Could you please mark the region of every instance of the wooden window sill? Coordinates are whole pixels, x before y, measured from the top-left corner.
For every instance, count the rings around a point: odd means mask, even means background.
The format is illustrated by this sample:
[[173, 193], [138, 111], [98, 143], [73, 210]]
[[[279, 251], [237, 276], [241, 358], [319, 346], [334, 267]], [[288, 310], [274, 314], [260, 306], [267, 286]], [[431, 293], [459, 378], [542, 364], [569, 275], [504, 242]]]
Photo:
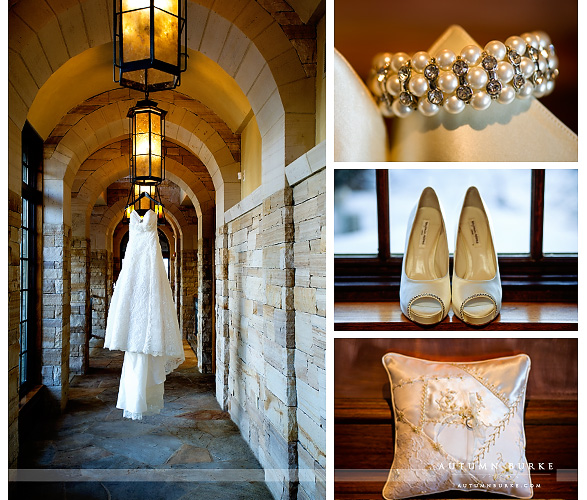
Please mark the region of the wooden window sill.
[[37, 398], [38, 395], [40, 398], [40, 392], [44, 386], [42, 385], [36, 385], [31, 388], [19, 401], [19, 410], [22, 411], [26, 405], [27, 405]]
[[521, 330], [555, 330], [574, 331], [578, 329], [578, 307], [576, 303], [556, 302], [508, 302], [503, 304], [501, 313], [495, 320], [485, 327], [470, 327], [455, 317], [452, 309], [442, 322], [431, 327], [422, 327], [410, 321], [401, 313], [399, 302], [336, 302], [334, 312], [334, 330], [391, 330], [395, 331], [412, 330]]

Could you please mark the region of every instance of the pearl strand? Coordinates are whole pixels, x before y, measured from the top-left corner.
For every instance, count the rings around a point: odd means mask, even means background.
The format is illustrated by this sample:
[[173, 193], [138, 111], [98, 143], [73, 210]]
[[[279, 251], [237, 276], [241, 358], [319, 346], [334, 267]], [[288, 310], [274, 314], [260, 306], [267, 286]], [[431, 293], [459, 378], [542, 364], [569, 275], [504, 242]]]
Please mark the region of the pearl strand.
[[552, 93], [558, 72], [558, 59], [547, 33], [538, 31], [510, 37], [505, 42], [491, 41], [482, 49], [475, 45], [466, 46], [458, 55], [446, 48], [433, 57], [426, 52], [418, 52], [411, 57], [407, 53], [380, 54], [374, 58], [372, 71], [368, 81], [369, 87], [378, 102], [380, 110], [385, 117], [397, 116], [404, 117], [417, 110], [426, 116], [434, 116], [443, 108], [451, 114], [459, 114], [468, 105], [477, 110], [485, 110], [495, 101], [501, 104], [510, 104], [515, 98], [526, 99], [532, 96], [541, 97]]

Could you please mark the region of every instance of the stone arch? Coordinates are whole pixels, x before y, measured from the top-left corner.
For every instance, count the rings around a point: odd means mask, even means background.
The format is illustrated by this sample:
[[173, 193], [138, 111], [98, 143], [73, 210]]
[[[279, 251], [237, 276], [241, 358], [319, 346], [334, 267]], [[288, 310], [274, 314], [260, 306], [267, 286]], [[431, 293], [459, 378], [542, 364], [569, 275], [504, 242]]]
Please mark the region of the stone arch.
[[[69, 182], [75, 177], [82, 163], [100, 148], [127, 137], [129, 133], [127, 110], [137, 102], [133, 99], [128, 99], [103, 106], [89, 113], [69, 129], [56, 145], [54, 150], [47, 160], [48, 174], [53, 178], [61, 178]], [[216, 130], [204, 120], [188, 110], [172, 104], [159, 103], [161, 107], [168, 110], [166, 118], [166, 138], [179, 144], [190, 151], [204, 162], [217, 189], [224, 183], [237, 182], [238, 163], [225, 142]]]
[[[79, 188], [77, 195], [72, 201], [73, 234], [81, 236], [87, 234], [92, 210], [95, 203], [100, 194], [105, 191], [110, 184], [128, 175], [128, 156], [124, 155], [113, 160], [109, 160], [91, 174]], [[173, 159], [168, 159], [168, 163], [166, 175], [169, 180], [180, 187], [187, 195], [194, 206], [197, 216], [201, 217], [203, 213], [210, 213], [215, 205], [209, 192], [201, 188], [203, 184], [196, 174]], [[192, 245], [193, 241], [188, 243]]]
[[[53, 153], [45, 162], [45, 178], [49, 186], [54, 182], [62, 189], [67, 189], [60, 186], [60, 179], [64, 179], [65, 185], [77, 189], [76, 182], [82, 181], [76, 177], [82, 164], [93, 154], [101, 148], [123, 139], [128, 132], [128, 120], [125, 113], [116, 102], [107, 106], [108, 111], [103, 112], [104, 108], [99, 109], [78, 121], [57, 145]], [[206, 166], [216, 190], [214, 202], [220, 215], [228, 204], [236, 203], [240, 197], [240, 182], [237, 175], [240, 170], [240, 164], [234, 158], [227, 145], [213, 128], [187, 110], [184, 114], [172, 114], [167, 124], [175, 125], [167, 136], [170, 142], [174, 142], [198, 157]], [[195, 191], [192, 201], [198, 210], [197, 198], [207, 200], [207, 191], [195, 182], [192, 187]], [[123, 165], [123, 159], [117, 159], [118, 165], [117, 171], [128, 167], [128, 156]], [[130, 107], [132, 101], [127, 101], [123, 108]], [[112, 121], [105, 121], [104, 114], [108, 115]], [[96, 131], [90, 124], [99, 123]], [[54, 208], [60, 212], [61, 208], [58, 203]], [[184, 168], [185, 174], [189, 176], [189, 169]], [[179, 124], [174, 122], [174, 117], [179, 119]], [[194, 119], [196, 129], [191, 129]], [[202, 138], [192, 132], [197, 130]]]
[[[189, 1], [188, 45], [190, 49], [201, 52], [221, 65], [227, 73], [251, 87], [254, 80], [253, 75], [258, 75], [263, 66], [258, 57], [266, 61], [278, 84], [303, 78], [303, 67], [293, 45], [277, 21], [266, 10], [253, 0], [243, 1], [217, 1], [209, 9], [205, 0]], [[9, 10], [9, 21], [13, 34], [9, 49], [22, 56], [15, 60], [13, 69], [27, 69], [11, 82], [24, 82], [21, 91], [23, 103], [31, 104], [35, 88], [39, 89], [53, 73], [69, 60], [84, 51], [112, 42], [112, 4], [104, 0], [91, 0], [83, 2], [69, 2], [51, 6], [34, 0], [20, 0]], [[241, 67], [240, 61], [248, 53], [247, 70]], [[253, 46], [258, 53], [250, 54]], [[79, 18], [84, 22], [73, 22]]]

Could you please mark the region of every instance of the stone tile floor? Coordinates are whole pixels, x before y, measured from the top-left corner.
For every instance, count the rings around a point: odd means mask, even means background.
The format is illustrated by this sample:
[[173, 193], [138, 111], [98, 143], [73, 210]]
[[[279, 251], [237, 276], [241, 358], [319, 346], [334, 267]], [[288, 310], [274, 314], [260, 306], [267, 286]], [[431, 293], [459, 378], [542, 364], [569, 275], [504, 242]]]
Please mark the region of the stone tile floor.
[[[67, 408], [56, 420], [40, 422], [33, 434], [22, 440], [19, 461], [19, 474], [33, 474], [35, 481], [15, 481], [10, 483], [10, 499], [81, 499], [128, 500], [249, 499], [260, 500], [272, 498], [263, 480], [263, 470], [227, 413], [221, 410], [214, 396], [214, 376], [199, 373], [195, 356], [190, 346], [185, 342], [186, 361], [176, 371], [169, 375], [165, 384], [165, 407], [159, 415], [145, 417], [141, 422], [122, 419], [122, 410], [115, 409], [123, 354], [96, 346], [91, 349], [89, 374], [72, 378]], [[40, 474], [50, 474], [50, 482], [40, 481]], [[80, 473], [85, 475], [84, 481], [78, 481]]]

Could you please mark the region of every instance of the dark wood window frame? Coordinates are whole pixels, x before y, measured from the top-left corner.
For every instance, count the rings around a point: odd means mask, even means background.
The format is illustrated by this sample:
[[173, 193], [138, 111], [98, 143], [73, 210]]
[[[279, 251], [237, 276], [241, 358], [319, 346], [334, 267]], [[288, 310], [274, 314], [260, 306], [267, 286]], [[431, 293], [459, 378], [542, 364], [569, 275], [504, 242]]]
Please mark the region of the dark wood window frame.
[[39, 269], [37, 263], [37, 237], [39, 212], [38, 207], [42, 206], [42, 194], [38, 188], [38, 181], [42, 171], [43, 151], [43, 142], [41, 138], [30, 124], [26, 122], [22, 131], [22, 186], [21, 190], [22, 206], [21, 222], [20, 286], [19, 341], [20, 345], [19, 360], [19, 394], [21, 398], [40, 381], [40, 369], [38, 328], [37, 321], [39, 304], [37, 286]]
[[[533, 169], [532, 173], [531, 190], [530, 252], [526, 254], [508, 254], [498, 256], [502, 284], [504, 301], [561, 301], [576, 302], [578, 298], [578, 257], [574, 255], [550, 255], [543, 252], [543, 237], [545, 174], [545, 169]], [[388, 175], [387, 169], [376, 169], [376, 183], [379, 244], [377, 256], [334, 256], [334, 294], [335, 302], [351, 301], [364, 301], [399, 300], [399, 291], [402, 257], [391, 254], [389, 229], [390, 225]], [[450, 262], [452, 276], [452, 256]]]

